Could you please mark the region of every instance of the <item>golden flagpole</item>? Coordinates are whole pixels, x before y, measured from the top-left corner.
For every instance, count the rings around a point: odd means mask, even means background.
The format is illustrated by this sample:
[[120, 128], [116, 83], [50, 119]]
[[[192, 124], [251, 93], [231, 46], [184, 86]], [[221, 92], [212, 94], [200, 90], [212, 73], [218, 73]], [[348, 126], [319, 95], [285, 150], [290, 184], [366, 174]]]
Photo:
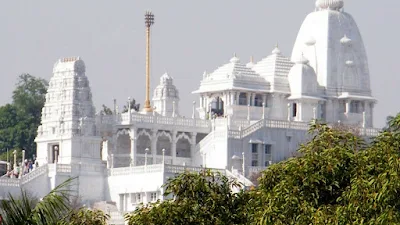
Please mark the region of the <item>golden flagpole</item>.
[[150, 29], [151, 27], [154, 23], [154, 16], [151, 11], [147, 11], [145, 14], [146, 35], [146, 97], [145, 101], [144, 110], [146, 112], [152, 112], [152, 108], [150, 104]]

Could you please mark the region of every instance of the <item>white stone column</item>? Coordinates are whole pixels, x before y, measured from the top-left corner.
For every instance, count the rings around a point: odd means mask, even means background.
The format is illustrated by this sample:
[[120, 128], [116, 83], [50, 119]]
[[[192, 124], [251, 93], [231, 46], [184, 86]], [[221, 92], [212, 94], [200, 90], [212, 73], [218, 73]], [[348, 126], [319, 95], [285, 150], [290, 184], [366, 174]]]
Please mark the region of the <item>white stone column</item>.
[[296, 111], [297, 115], [296, 116], [297, 121], [301, 121], [304, 122], [302, 110], [303, 103], [299, 102], [298, 102], [296, 106], [297, 106]]
[[234, 92], [230, 92], [230, 96], [231, 100], [230, 101], [230, 105], [234, 105], [235, 103], [235, 93]]
[[136, 165], [136, 157], [137, 153], [136, 149], [137, 139], [137, 129], [135, 128], [131, 128], [129, 135], [130, 134], [131, 147], [130, 152], [130, 165], [131, 167]]
[[239, 105], [239, 100], [240, 92], [236, 92], [235, 94], [236, 96], [235, 105]]
[[[195, 155], [196, 145], [196, 141], [197, 133], [195, 132], [192, 133], [191, 142], [192, 142], [191, 145], [191, 160], [193, 161], [194, 155]], [[193, 165], [193, 164], [192, 162], [192, 167]]]
[[25, 167], [25, 150], [22, 150], [22, 163], [20, 171], [20, 175], [19, 178], [20, 178], [24, 175]]
[[247, 113], [247, 119], [249, 122], [251, 118], [250, 117], [250, 104], [248, 104]]
[[361, 114], [363, 115], [362, 122], [362, 127], [365, 128], [366, 128], [366, 112], [365, 111]]
[[172, 154], [171, 152], [172, 156], [172, 164], [175, 165], [176, 165], [177, 162], [176, 157], [176, 141], [177, 141], [176, 139], [177, 133], [176, 131], [172, 131], [172, 144], [171, 148], [172, 146], [171, 150]]
[[155, 129], [152, 130], [151, 147], [151, 149], [152, 161], [153, 159], [152, 164], [156, 164], [157, 163], [156, 159], [157, 153], [157, 148], [156, 150], [157, 144], [157, 130]]
[[288, 103], [287, 106], [287, 120], [290, 121], [291, 121], [291, 116], [292, 118], [291, 111], [291, 103]]
[[195, 119], [195, 113], [196, 103], [194, 100], [192, 104], [193, 104], [192, 114], [192, 118]]
[[251, 96], [252, 94], [251, 93], [247, 93], [246, 95], [247, 99], [247, 105], [251, 106]]
[[172, 117], [176, 117], [176, 103], [177, 102], [173, 101], [173, 108]]
[[262, 106], [262, 119], [265, 119], [265, 104], [263, 101]]
[[131, 97], [129, 97], [128, 100], [128, 124], [131, 124], [131, 108], [132, 110], [131, 101]]
[[350, 100], [346, 100], [345, 105], [345, 112], [346, 114], [350, 113], [350, 105], [351, 101]]
[[264, 107], [263, 105], [264, 108], [267, 107], [267, 94], [263, 94], [262, 96], [263, 100], [262, 98], [263, 103]]
[[313, 110], [313, 120], [316, 120], [317, 118], [317, 109], [314, 105]]

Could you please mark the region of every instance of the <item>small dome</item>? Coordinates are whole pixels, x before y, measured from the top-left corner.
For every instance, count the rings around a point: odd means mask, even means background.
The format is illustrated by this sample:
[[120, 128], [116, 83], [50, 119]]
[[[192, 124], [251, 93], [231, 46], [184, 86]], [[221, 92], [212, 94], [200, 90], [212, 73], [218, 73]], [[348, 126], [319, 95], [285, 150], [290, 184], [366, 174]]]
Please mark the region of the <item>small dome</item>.
[[252, 68], [255, 64], [252, 62], [250, 62], [246, 64], [247, 69], [248, 68]]
[[312, 46], [316, 44], [316, 40], [312, 37], [311, 37], [308, 39], [307, 40], [305, 43], [307, 46]]
[[277, 45], [272, 52], [272, 54], [278, 55], [281, 54], [281, 51], [278, 47]]
[[300, 96], [304, 95], [309, 96], [316, 96], [318, 93], [318, 83], [316, 74], [314, 69], [310, 65], [305, 62], [309, 62], [306, 58], [302, 57], [302, 59], [297, 60], [296, 64], [292, 67], [288, 75], [290, 90], [292, 96]]
[[160, 78], [160, 83], [166, 83], [172, 80], [172, 77], [167, 74], [169, 73], [164, 73]]
[[344, 0], [317, 0], [316, 3], [316, 7], [320, 9], [329, 9], [338, 10], [342, 8], [343, 8], [344, 4]]
[[303, 54], [294, 62], [297, 64], [308, 64], [309, 62], [310, 61], [306, 58], [305, 58]]
[[350, 67], [354, 66], [354, 62], [350, 60], [348, 60], [347, 62], [346, 60], [346, 64], [349, 68]]
[[240, 60], [237, 56], [236, 58], [236, 54], [234, 54], [234, 57], [230, 59], [230, 62], [233, 63], [239, 63], [240, 61]]
[[346, 44], [347, 45], [351, 44], [352, 40], [345, 35], [340, 41], [342, 44]]

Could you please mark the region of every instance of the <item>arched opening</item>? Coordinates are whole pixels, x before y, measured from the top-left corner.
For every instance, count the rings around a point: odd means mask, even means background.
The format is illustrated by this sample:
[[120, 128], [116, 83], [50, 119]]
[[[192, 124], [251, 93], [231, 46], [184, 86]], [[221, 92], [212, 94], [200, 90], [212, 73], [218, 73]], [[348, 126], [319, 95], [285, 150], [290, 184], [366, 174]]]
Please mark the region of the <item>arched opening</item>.
[[115, 168], [122, 167], [126, 167], [130, 166], [130, 159], [131, 143], [129, 134], [120, 134], [117, 139], [117, 142], [116, 151], [114, 155], [114, 161], [113, 163]]
[[190, 158], [191, 156], [191, 145], [189, 141], [184, 137], [183, 137], [179, 139], [176, 145], [176, 157]]
[[239, 94], [239, 105], [243, 105], [246, 106], [248, 105], [247, 98], [247, 94], [242, 92], [242, 93]]
[[262, 107], [263, 105], [263, 100], [262, 95], [258, 94], [256, 94], [255, 97], [254, 102], [254, 106], [258, 107]]
[[158, 137], [157, 142], [157, 155], [162, 155], [162, 150], [165, 149], [165, 156], [172, 156], [171, 154], [172, 144], [169, 137], [165, 136], [166, 135], [162, 135]]
[[224, 115], [224, 102], [220, 97], [216, 97], [211, 103], [211, 113], [217, 117], [225, 116]]
[[149, 151], [147, 153], [147, 165], [152, 164], [151, 144], [151, 141], [149, 136], [145, 134], [141, 134], [137, 139], [137, 155], [138, 153], [136, 164], [134, 165], [144, 165], [145, 163], [145, 158], [146, 150], [148, 147]]

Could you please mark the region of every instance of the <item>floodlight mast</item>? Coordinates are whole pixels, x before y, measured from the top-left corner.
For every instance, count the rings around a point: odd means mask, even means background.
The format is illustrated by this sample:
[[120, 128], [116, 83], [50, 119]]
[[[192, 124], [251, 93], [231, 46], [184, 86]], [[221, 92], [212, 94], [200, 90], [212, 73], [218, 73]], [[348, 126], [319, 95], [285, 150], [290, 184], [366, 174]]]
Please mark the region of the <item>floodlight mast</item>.
[[152, 12], [148, 11], [145, 14], [146, 37], [146, 97], [145, 101], [144, 110], [146, 112], [152, 112], [153, 110], [150, 104], [150, 29], [151, 27], [154, 23], [154, 15]]

